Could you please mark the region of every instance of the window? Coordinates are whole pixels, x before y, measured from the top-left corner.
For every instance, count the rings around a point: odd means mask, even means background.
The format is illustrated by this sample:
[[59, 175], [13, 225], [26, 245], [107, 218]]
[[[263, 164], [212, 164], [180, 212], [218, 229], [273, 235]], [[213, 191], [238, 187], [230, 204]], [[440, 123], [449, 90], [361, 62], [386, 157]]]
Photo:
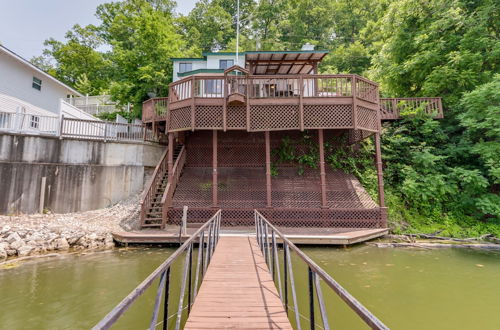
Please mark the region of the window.
[[222, 69], [226, 69], [234, 65], [234, 60], [220, 60], [219, 64], [220, 62], [219, 68]]
[[41, 91], [42, 81], [39, 79], [35, 77], [33, 77], [32, 87], [37, 90]]
[[192, 71], [192, 63], [179, 63], [179, 73], [183, 73], [185, 72]]
[[221, 80], [206, 80], [205, 83], [205, 93], [206, 93], [208, 97], [213, 96], [212, 94], [215, 94], [215, 96], [219, 96], [217, 95], [222, 94], [223, 81]]
[[31, 115], [30, 118], [30, 127], [36, 129], [38, 129], [39, 128], [40, 118], [39, 116]]
[[11, 128], [10, 126], [12, 114], [4, 112], [5, 113], [0, 113], [0, 129], [6, 129]]

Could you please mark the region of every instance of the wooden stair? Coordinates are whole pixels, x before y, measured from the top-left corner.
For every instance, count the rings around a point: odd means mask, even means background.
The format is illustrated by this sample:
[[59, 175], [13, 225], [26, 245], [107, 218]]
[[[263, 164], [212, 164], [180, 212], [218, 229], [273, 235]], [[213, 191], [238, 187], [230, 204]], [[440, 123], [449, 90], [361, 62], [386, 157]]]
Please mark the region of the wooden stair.
[[[162, 176], [157, 185], [154, 192], [154, 196], [151, 201], [148, 205], [143, 205], [145, 215], [144, 219], [141, 223], [141, 228], [162, 228], [163, 218], [162, 220], [163, 208], [162, 199], [166, 188], [168, 183], [168, 178], [169, 174], [167, 169], [164, 173], [156, 173]], [[178, 144], [174, 150], [174, 158], [173, 156], [174, 163], [177, 158], [182, 148], [182, 144]]]

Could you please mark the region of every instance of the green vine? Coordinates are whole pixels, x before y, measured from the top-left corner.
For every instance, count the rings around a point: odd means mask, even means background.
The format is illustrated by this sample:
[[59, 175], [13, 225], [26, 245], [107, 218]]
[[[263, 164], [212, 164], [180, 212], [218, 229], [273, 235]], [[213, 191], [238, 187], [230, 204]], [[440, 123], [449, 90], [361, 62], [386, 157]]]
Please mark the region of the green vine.
[[[318, 146], [313, 140], [311, 135], [306, 130], [300, 138], [296, 140], [292, 139], [288, 136], [286, 136], [282, 139], [279, 147], [273, 150], [273, 154], [277, 159], [276, 164], [272, 164], [271, 172], [273, 176], [279, 175], [277, 166], [281, 164], [288, 163], [296, 164], [298, 169], [298, 175], [302, 175], [307, 167], [316, 169], [319, 162], [319, 157]], [[305, 146], [300, 148], [299, 146]]]

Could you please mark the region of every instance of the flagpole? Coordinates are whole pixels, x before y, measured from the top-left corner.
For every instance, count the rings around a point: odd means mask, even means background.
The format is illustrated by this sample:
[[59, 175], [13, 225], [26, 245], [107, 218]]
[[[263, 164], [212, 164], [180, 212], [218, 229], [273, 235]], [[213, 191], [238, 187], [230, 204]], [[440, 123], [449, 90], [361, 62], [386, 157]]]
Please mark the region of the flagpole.
[[239, 6], [240, 2], [241, 1], [237, 0], [237, 23], [236, 30], [237, 28], [236, 43], [236, 64], [240, 63], [239, 62], [239, 34], [240, 16], [240, 8]]

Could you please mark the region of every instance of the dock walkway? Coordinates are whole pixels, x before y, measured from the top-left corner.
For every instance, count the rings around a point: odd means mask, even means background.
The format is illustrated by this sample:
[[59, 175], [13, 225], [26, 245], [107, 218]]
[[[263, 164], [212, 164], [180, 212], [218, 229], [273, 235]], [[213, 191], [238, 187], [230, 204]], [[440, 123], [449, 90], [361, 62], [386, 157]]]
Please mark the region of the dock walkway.
[[286, 313], [255, 237], [232, 237], [225, 236], [221, 237], [206, 273], [184, 329], [222, 329], [227, 328], [236, 329], [292, 329]]

